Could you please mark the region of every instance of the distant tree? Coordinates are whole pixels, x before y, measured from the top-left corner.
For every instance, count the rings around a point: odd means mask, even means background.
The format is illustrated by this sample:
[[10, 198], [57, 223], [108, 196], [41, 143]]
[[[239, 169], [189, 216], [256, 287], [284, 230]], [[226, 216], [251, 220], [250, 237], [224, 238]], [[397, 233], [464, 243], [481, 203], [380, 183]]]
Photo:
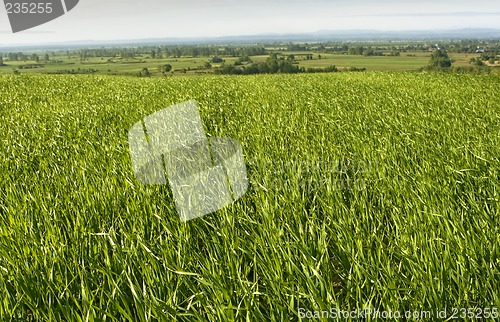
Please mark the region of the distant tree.
[[315, 73], [332, 72], [339, 72], [335, 65], [331, 65], [325, 68], [307, 68], [305, 71], [305, 72], [310, 73]]
[[495, 63], [495, 58], [493, 57], [491, 57], [488, 62], [490, 63], [488, 64], [494, 65]]
[[143, 77], [148, 77], [150, 76], [150, 72], [149, 72], [148, 68], [144, 67], [140, 73], [140, 76]]
[[363, 55], [364, 49], [364, 47], [363, 47], [357, 46], [359, 47], [349, 47], [348, 52], [349, 55]]
[[273, 74], [278, 72], [279, 70], [279, 65], [277, 60], [275, 59], [268, 59], [267, 63], [269, 68], [269, 73], [271, 73]]
[[452, 62], [448, 55], [446, 51], [437, 49], [433, 52], [430, 59], [429, 66], [433, 67], [444, 68], [450, 67], [452, 64]]
[[45, 54], [44, 59], [45, 62], [49, 62], [50, 58], [49, 60], [49, 55], [47, 54]]
[[491, 59], [489, 58], [495, 57], [490, 55], [492, 54], [488, 53], [484, 52], [486, 53], [482, 53], [480, 56], [481, 60], [485, 61]]
[[170, 72], [172, 69], [172, 65], [168, 64], [164, 65], [159, 65], [158, 68], [159, 72]]
[[269, 66], [268, 64], [263, 62], [258, 65], [259, 73], [266, 74], [270, 72]]
[[[322, 59], [322, 55], [320, 54], [318, 54], [318, 59]], [[323, 47], [324, 47], [324, 46], [323, 45]]]
[[0, 54], [0, 66], [5, 66], [4, 61], [3, 63], [3, 58]]
[[371, 46], [370, 46], [366, 48], [367, 49], [363, 51], [363, 55], [366, 56], [374, 56], [375, 54], [375, 53]]
[[154, 58], [152, 59], [156, 58], [156, 54], [155, 50], [152, 50], [151, 53], [151, 58]]
[[236, 60], [235, 65], [237, 64], [239, 65], [243, 65], [244, 62], [250, 63], [252, 62], [249, 56], [245, 55], [241, 57], [240, 57]]
[[216, 56], [212, 58], [211, 61], [213, 63], [222, 63], [224, 60], [221, 58]]
[[253, 64], [246, 68], [244, 73], [248, 75], [255, 74], [259, 74], [260, 72], [259, 68], [257, 64]]

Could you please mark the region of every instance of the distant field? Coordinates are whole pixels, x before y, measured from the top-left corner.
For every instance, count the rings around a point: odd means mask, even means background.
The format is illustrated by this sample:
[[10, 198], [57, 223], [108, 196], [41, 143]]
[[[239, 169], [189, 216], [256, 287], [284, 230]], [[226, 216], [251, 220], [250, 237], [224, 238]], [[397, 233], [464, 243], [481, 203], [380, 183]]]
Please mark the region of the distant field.
[[[369, 72], [320, 74], [143, 78], [84, 75], [0, 75], [0, 321], [298, 321], [301, 313], [337, 309], [347, 312], [369, 308], [380, 310], [433, 312], [452, 308], [491, 309], [500, 308], [500, 77], [492, 75], [463, 75], [409, 72]], [[128, 149], [128, 129], [141, 118], [169, 105], [192, 99], [197, 99], [206, 132], [212, 136], [235, 138], [242, 143], [250, 184], [249, 191], [233, 205], [204, 217], [181, 224], [168, 186], [144, 186], [134, 179]], [[390, 61], [382, 59], [327, 57], [334, 62], [357, 65], [367, 61], [374, 68]], [[395, 68], [410, 66], [407, 58], [401, 57]]]
[[[210, 61], [210, 57], [201, 57], [193, 58], [189, 57], [158, 59], [152, 59], [148, 56], [138, 57], [131, 59], [123, 59], [110, 57], [90, 58], [83, 61], [76, 57], [57, 56], [56, 59], [62, 61], [58, 63], [47, 63], [41, 62], [34, 68], [22, 68], [25, 66], [34, 65], [34, 62], [16, 61], [12, 62], [6, 61], [7, 66], [0, 67], [0, 74], [12, 74], [15, 68], [22, 74], [33, 74], [42, 73], [46, 74], [61, 73], [93, 73], [108, 75], [122, 75], [137, 76], [146, 67], [153, 76], [164, 76], [158, 69], [158, 66], [168, 64], [172, 65], [173, 71], [165, 74], [169, 76], [192, 75], [212, 73], [214, 69], [221, 64], [212, 64], [212, 68], [206, 68], [204, 64]], [[313, 53], [313, 60], [303, 60], [304, 52], [281, 52], [286, 55], [295, 54], [299, 65], [307, 68], [312, 67], [320, 68], [334, 65], [341, 69], [352, 67], [365, 68], [369, 71], [395, 71], [416, 70], [428, 64], [430, 57], [430, 53], [414, 52], [401, 53], [401, 56], [377, 56], [369, 57], [353, 55], [329, 54], [320, 54], [322, 59], [318, 58], [319, 53]], [[479, 57], [479, 54], [450, 54], [451, 58], [456, 60], [454, 65], [469, 66], [470, 57]], [[226, 64], [233, 64], [239, 57], [222, 57]], [[268, 55], [250, 57], [255, 63], [266, 60]]]
[[408, 57], [404, 55], [400, 57], [392, 57], [388, 56], [374, 57], [354, 56], [348, 55], [322, 55], [322, 59], [317, 59], [317, 55], [314, 56], [315, 60], [309, 60], [300, 61], [300, 65], [307, 67], [326, 67], [330, 65], [334, 65], [340, 68], [357, 67], [363, 67], [371, 71], [394, 70], [415, 70], [428, 64], [429, 58], [425, 57]]
[[[431, 53], [415, 52], [404, 52], [397, 56], [375, 56], [367, 57], [360, 55], [350, 55], [313, 53], [313, 60], [306, 60], [302, 57], [306, 54], [302, 52], [281, 52], [285, 55], [295, 54], [300, 66], [309, 67], [325, 67], [334, 65], [341, 69], [352, 67], [358, 67], [365, 68], [370, 71], [393, 71], [416, 70], [427, 65], [431, 57]], [[479, 54], [449, 54], [450, 58], [455, 59], [455, 65], [469, 66], [469, 61], [471, 57], [479, 57]], [[256, 61], [264, 61], [268, 56], [255, 56], [251, 58]], [[321, 54], [321, 60], [317, 57]]]
[[75, 57], [70, 58], [58, 57], [63, 62], [59, 63], [40, 63], [40, 68], [24, 69], [19, 69], [20, 66], [32, 64], [29, 62], [5, 62], [9, 66], [0, 67], [0, 73], [13, 73], [13, 68], [17, 68], [20, 73], [32, 74], [41, 73], [59, 73], [63, 71], [70, 72], [82, 72], [86, 70], [96, 70], [98, 74], [119, 75], [124, 75], [137, 76], [143, 68], [148, 68], [153, 75], [162, 75], [158, 70], [158, 66], [168, 64], [172, 64], [173, 72], [184, 74], [184, 69], [194, 69], [202, 67], [209, 58], [183, 58], [161, 59], [151, 59], [148, 57], [140, 57], [132, 59], [118, 59], [110, 57], [96, 58], [92, 58], [82, 61]]

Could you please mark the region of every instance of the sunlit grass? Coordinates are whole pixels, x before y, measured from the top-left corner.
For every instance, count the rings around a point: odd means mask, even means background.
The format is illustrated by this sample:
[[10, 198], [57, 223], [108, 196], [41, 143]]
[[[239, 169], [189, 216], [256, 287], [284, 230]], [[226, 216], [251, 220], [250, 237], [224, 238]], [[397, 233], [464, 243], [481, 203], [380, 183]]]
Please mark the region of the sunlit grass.
[[[318, 75], [266, 75], [246, 77], [209, 77], [157, 79], [93, 76], [1, 76], [0, 86], [0, 320], [193, 321], [218, 320], [277, 321], [298, 319], [298, 309], [317, 310], [365, 308], [401, 310], [435, 310], [447, 307], [500, 307], [499, 175], [500, 171], [500, 77], [486, 76], [403, 73], [338, 73]], [[168, 186], [145, 186], [135, 181], [128, 154], [127, 131], [137, 121], [161, 108], [190, 99], [197, 100], [206, 132], [211, 136], [236, 138], [243, 145], [251, 187], [245, 196], [233, 205], [214, 214], [181, 224]]]

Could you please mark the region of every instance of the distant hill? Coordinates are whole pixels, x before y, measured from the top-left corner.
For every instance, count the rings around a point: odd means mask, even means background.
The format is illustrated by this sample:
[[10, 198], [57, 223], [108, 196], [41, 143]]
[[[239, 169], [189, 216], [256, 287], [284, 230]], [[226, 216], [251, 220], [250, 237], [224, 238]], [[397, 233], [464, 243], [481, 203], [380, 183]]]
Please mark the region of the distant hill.
[[241, 35], [218, 37], [160, 38], [131, 39], [113, 40], [83, 40], [60, 43], [39, 44], [25, 45], [0, 45], [0, 48], [6, 49], [23, 48], [72, 48], [84, 46], [131, 46], [156, 43], [171, 44], [216, 44], [239, 43], [262, 43], [278, 41], [346, 41], [391, 40], [439, 40], [462, 39], [496, 39], [500, 40], [500, 29], [474, 28], [467, 28], [465, 29], [435, 30], [421, 30], [391, 31], [369, 30], [323, 30], [315, 32], [305, 33], [275, 34]]
[[233, 36], [214, 38], [211, 39], [217, 41], [259, 41], [290, 40], [301, 41], [299, 40], [309, 41], [313, 40], [320, 41], [333, 41], [338, 40], [342, 41], [351, 40], [416, 40], [439, 39], [462, 39], [466, 38], [471, 39], [500, 39], [500, 29], [457, 29], [453, 30], [418, 30], [396, 31], [362, 30], [342, 30], [338, 31], [332, 30], [325, 30], [309, 33], [285, 34], [265, 34], [250, 36]]

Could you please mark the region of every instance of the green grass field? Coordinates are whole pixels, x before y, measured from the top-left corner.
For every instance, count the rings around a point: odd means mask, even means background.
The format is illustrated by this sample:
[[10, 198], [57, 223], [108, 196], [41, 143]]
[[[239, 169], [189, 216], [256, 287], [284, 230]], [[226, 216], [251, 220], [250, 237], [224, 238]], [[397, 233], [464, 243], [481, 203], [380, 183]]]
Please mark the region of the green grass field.
[[[321, 74], [153, 78], [98, 76], [0, 75], [0, 321], [298, 321], [301, 310], [361, 309], [434, 311], [453, 308], [500, 309], [500, 101], [498, 76], [402, 72], [370, 72]], [[159, 109], [195, 98], [207, 133], [212, 136], [236, 138], [243, 145], [251, 189], [230, 207], [198, 219], [181, 224], [168, 186], [144, 186], [134, 179], [127, 144], [128, 129], [136, 122]]]

